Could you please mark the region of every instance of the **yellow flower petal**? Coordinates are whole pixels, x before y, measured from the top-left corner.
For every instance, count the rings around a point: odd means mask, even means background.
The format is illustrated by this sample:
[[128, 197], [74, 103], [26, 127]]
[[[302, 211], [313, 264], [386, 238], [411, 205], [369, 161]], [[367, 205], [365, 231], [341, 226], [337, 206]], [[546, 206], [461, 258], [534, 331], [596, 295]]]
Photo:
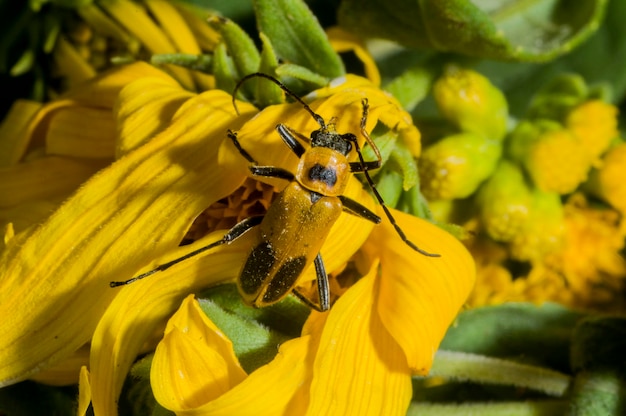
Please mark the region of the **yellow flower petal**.
[[94, 107], [107, 108], [113, 108], [121, 89], [134, 80], [145, 77], [151, 77], [160, 78], [165, 81], [170, 82], [174, 87], [179, 85], [173, 78], [162, 71], [144, 62], [139, 61], [134, 63], [117, 67], [103, 73], [92, 79], [86, 84], [84, 88], [75, 88], [69, 91], [63, 96], [63, 100], [53, 102], [45, 106], [45, 108], [58, 103], [65, 103], [67, 99], [71, 103]]
[[378, 312], [384, 325], [405, 352], [409, 366], [415, 374], [426, 375], [431, 366], [434, 355], [448, 327], [467, 298], [474, 283], [475, 275], [475, 268], [473, 260], [463, 245], [451, 235], [434, 225], [420, 219], [392, 209], [394, 217], [409, 239], [427, 252], [441, 254], [438, 258], [428, 257], [415, 252], [404, 243], [387, 220], [375, 227], [367, 244], [368, 253], [379, 254], [381, 261], [381, 274], [378, 304]]
[[[154, 54], [165, 53], [174, 53], [178, 51], [175, 46], [161, 28], [151, 19], [146, 10], [141, 4], [127, 0], [117, 0], [102, 3], [99, 5], [103, 8], [144, 45], [149, 52]], [[183, 68], [169, 65], [168, 68], [186, 89], [193, 89], [194, 84], [190, 72]]]
[[247, 376], [238, 361], [231, 342], [203, 312], [192, 294], [183, 301], [181, 306], [168, 322], [163, 340], [157, 346], [151, 369], [151, 383], [155, 397], [160, 404], [168, 409], [176, 411], [194, 408], [215, 399], [240, 383]]
[[277, 355], [270, 363], [257, 369], [237, 386], [215, 400], [197, 408], [179, 412], [178, 416], [229, 416], [233, 415], [244, 416], [268, 416], [294, 414], [302, 414], [293, 411], [294, 407], [299, 407], [294, 398], [297, 392], [301, 390], [303, 382], [310, 376], [310, 367], [307, 363], [315, 346], [310, 336], [305, 336], [285, 342], [281, 345]]
[[334, 50], [340, 53], [351, 51], [360, 59], [364, 66], [365, 73], [368, 79], [376, 86], [380, 86], [381, 77], [374, 59], [367, 49], [365, 44], [362, 39], [346, 31], [339, 27], [332, 27], [326, 30], [330, 43]]
[[23, 163], [7, 168], [0, 169], [0, 208], [12, 207], [27, 202], [52, 198], [64, 198], [97, 171], [106, 165], [103, 161], [88, 161], [56, 156], [49, 156]]
[[70, 385], [77, 383], [83, 367], [89, 362], [89, 345], [84, 345], [73, 354], [58, 364], [41, 372], [36, 374], [30, 379], [40, 383], [57, 386]]
[[315, 360], [310, 395], [311, 399], [307, 414], [312, 415], [332, 414], [341, 415], [405, 415], [412, 393], [410, 373], [404, 353], [398, 344], [386, 329], [376, 311], [375, 304], [378, 268], [376, 263], [370, 273], [349, 289], [336, 303], [331, 310], [324, 326]]
[[[90, 364], [93, 395], [92, 403], [96, 415], [116, 415], [116, 402], [127, 373], [135, 359], [145, 346], [156, 343], [153, 338], [187, 295], [217, 283], [233, 279], [251, 244], [249, 236], [245, 235], [232, 244], [220, 246], [145, 279], [123, 287], [108, 308], [100, 321], [92, 339], [91, 360]], [[157, 265], [167, 262], [220, 239], [224, 231], [214, 233], [190, 245], [181, 247], [145, 267], [142, 271], [149, 271]]]
[[91, 399], [91, 389], [89, 377], [90, 377], [89, 372], [85, 366], [80, 368], [79, 385], [79, 393], [77, 409], [76, 416], [85, 416], [89, 407]]
[[28, 137], [20, 132], [26, 129], [31, 120], [41, 108], [42, 104], [37, 102], [25, 100], [16, 100], [11, 107], [7, 115], [0, 126], [0, 167], [5, 167], [10, 166], [18, 162], [26, 151], [28, 144]]
[[152, 137], [164, 130], [171, 121], [173, 116], [187, 99], [191, 98], [194, 94], [184, 90], [177, 84], [173, 84], [170, 80], [160, 78], [144, 77], [130, 83], [120, 91], [115, 110], [115, 115], [119, 133], [119, 140], [117, 144], [115, 153], [118, 158], [124, 154], [146, 142]]
[[147, 259], [160, 255], [178, 244], [192, 220], [207, 206], [231, 192], [239, 185], [228, 170], [216, 169], [217, 150], [227, 128], [240, 124], [230, 106], [230, 95], [219, 91], [210, 91], [190, 100], [171, 126], [160, 135], [93, 177], [45, 223], [24, 240], [17, 236], [10, 241], [0, 259], [0, 267], [4, 272], [1, 289], [0, 312], [14, 318], [0, 322], [0, 330], [4, 335], [0, 343], [0, 383], [4, 385], [16, 382], [65, 357], [90, 339], [97, 322], [116, 293], [107, 286], [109, 281], [130, 278]]
[[46, 135], [46, 153], [73, 157], [96, 158], [112, 158], [114, 154], [116, 131], [115, 123], [110, 109], [106, 109], [83, 107], [60, 108], [51, 119]]

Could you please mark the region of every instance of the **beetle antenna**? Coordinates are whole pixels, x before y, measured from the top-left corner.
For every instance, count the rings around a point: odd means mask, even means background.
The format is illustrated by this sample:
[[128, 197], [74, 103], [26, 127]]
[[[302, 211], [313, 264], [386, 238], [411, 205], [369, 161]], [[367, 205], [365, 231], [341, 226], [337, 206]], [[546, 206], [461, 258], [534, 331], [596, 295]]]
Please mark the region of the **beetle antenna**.
[[232, 94], [232, 103], [235, 110], [238, 115], [239, 113], [236, 103], [236, 98], [237, 92], [243, 83], [250, 79], [255, 77], [259, 77], [267, 79], [271, 81], [275, 84], [289, 96], [297, 101], [302, 104], [305, 110], [310, 113], [323, 130], [327, 127], [323, 117], [313, 111], [308, 104], [304, 102], [301, 98], [291, 91], [288, 87], [272, 76], [261, 72], [257, 72], [245, 76], [237, 83]]

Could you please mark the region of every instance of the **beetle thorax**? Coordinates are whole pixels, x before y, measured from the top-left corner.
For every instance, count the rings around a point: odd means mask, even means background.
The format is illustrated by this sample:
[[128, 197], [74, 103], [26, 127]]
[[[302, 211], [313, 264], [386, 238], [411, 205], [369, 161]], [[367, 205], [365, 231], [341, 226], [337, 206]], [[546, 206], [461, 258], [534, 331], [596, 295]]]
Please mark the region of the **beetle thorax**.
[[347, 158], [341, 153], [335, 150], [324, 147], [312, 147], [305, 152], [301, 158], [297, 169], [296, 176], [297, 181], [305, 188], [325, 196], [338, 196], [343, 194], [349, 178], [350, 168]]

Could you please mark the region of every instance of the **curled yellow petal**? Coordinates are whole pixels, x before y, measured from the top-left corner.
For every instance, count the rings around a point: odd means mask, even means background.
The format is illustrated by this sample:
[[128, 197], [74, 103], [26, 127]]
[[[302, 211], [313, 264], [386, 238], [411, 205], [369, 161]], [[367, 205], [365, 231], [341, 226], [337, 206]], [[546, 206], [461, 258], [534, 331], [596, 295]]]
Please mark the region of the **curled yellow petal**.
[[307, 414], [312, 415], [330, 414], [345, 415], [405, 415], [412, 393], [410, 373], [404, 352], [382, 323], [375, 306], [378, 267], [375, 263], [369, 274], [354, 285], [336, 302], [329, 314], [322, 331], [319, 347], [315, 359], [310, 394], [311, 398]]
[[311, 336], [307, 335], [299, 338], [293, 339], [282, 344], [275, 358], [268, 364], [257, 369], [238, 385], [218, 398], [198, 408], [178, 412], [178, 416], [229, 416], [233, 415], [244, 416], [266, 416], [296, 414], [302, 414], [293, 411], [294, 407], [298, 409], [298, 403], [295, 402], [297, 393], [303, 388], [303, 384], [310, 375], [310, 368], [307, 364], [316, 346]]
[[[165, 322], [176, 310], [187, 295], [217, 283], [233, 279], [248, 250], [251, 243], [248, 236], [244, 236], [231, 244], [220, 246], [178, 264], [166, 270], [150, 276], [145, 279], [123, 287], [107, 309], [99, 323], [93, 336], [90, 365], [93, 394], [92, 404], [96, 415], [113, 415], [117, 413], [116, 402], [126, 376], [133, 362], [142, 349], [154, 345], [153, 339], [161, 331]], [[212, 234], [190, 245], [177, 248], [166, 256], [155, 260], [142, 271], [148, 271], [159, 265], [180, 257], [196, 249], [215, 242], [224, 235], [223, 231]]]
[[239, 364], [231, 342], [203, 312], [192, 294], [183, 301], [181, 306], [168, 322], [163, 340], [157, 346], [151, 369], [151, 383], [155, 397], [159, 403], [167, 409], [178, 411], [197, 407], [220, 396], [240, 383], [247, 375]]
[[430, 253], [440, 254], [441, 257], [427, 257], [416, 252], [404, 243], [387, 220], [375, 227], [367, 244], [368, 251], [374, 255], [380, 255], [381, 267], [380, 289], [377, 307], [383, 324], [405, 352], [409, 366], [415, 374], [426, 374], [431, 366], [434, 355], [448, 327], [467, 298], [474, 283], [475, 275], [475, 266], [470, 254], [458, 240], [438, 227], [423, 220], [392, 209], [393, 215], [410, 240], [422, 249]]

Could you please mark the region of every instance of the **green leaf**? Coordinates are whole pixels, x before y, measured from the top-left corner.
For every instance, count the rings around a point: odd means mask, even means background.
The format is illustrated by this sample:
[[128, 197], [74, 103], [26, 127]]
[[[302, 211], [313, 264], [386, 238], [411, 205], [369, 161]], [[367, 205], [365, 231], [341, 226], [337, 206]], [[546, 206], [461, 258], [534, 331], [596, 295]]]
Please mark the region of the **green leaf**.
[[626, 362], [623, 357], [626, 345], [626, 319], [619, 317], [595, 317], [584, 320], [577, 325], [573, 337], [571, 357], [571, 365], [577, 374], [572, 395], [572, 406], [569, 415], [575, 416], [590, 415], [612, 415], [623, 414], [624, 408], [623, 398], [626, 391]]
[[258, 29], [269, 37], [279, 58], [284, 61], [305, 67], [322, 76], [329, 78], [335, 78], [344, 74], [345, 70], [342, 62], [338, 54], [334, 52], [325, 33], [316, 18], [302, 0], [255, 0], [255, 7]]
[[580, 74], [589, 85], [600, 83], [607, 83], [611, 86], [614, 93], [613, 102], [619, 102], [626, 93], [626, 72], [624, 66], [626, 55], [626, 2], [619, 0], [611, 0], [606, 11], [606, 18], [596, 33], [572, 52], [544, 65], [504, 63], [503, 62], [485, 61], [478, 64], [475, 69], [492, 80], [497, 80], [497, 85], [505, 92], [511, 113], [518, 117], [523, 116], [534, 93], [556, 76], [564, 72]]
[[414, 67], [407, 70], [392, 80], [384, 86], [384, 90], [392, 94], [400, 102], [404, 109], [410, 112], [426, 97], [431, 88], [435, 76], [434, 72], [423, 67]]
[[339, 21], [342, 26], [365, 37], [379, 37], [389, 39], [412, 48], [426, 48], [446, 52], [455, 52], [476, 57], [508, 60], [540, 62], [550, 60], [573, 49], [596, 30], [602, 19], [607, 0], [584, 0], [574, 3], [556, 0], [518, 1], [495, 2], [488, 0], [426, 0], [418, 2], [414, 0], [345, 0], [339, 10]]
[[521, 357], [527, 362], [537, 363], [564, 371], [569, 368], [568, 358], [571, 338], [575, 324], [585, 315], [569, 310], [562, 306], [547, 303], [540, 306], [523, 303], [512, 303], [496, 306], [490, 306], [469, 310], [460, 314], [456, 322], [448, 331], [441, 345], [442, 349], [472, 353], [504, 358], [509, 357]]

